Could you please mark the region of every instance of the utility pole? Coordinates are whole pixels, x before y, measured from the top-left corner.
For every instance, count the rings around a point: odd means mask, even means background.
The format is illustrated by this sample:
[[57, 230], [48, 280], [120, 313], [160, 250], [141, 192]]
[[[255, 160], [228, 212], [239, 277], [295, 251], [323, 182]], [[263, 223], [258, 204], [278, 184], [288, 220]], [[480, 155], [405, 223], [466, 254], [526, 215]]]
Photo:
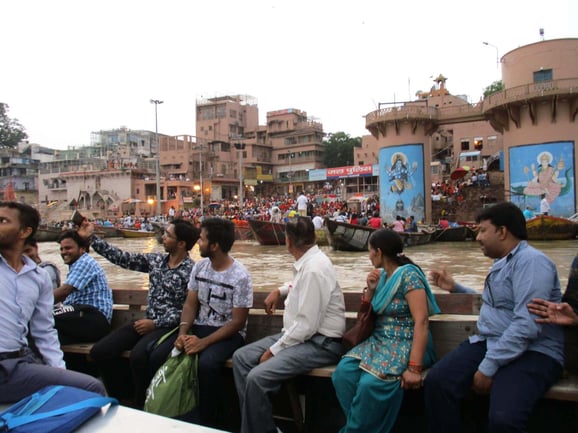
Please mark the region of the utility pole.
[[156, 194], [157, 198], [156, 211], [157, 217], [161, 217], [161, 199], [160, 176], [160, 149], [158, 137], [158, 124], [157, 109], [158, 105], [163, 103], [163, 101], [151, 99], [150, 102], [155, 105], [155, 128], [156, 154], [155, 168], [156, 182]]

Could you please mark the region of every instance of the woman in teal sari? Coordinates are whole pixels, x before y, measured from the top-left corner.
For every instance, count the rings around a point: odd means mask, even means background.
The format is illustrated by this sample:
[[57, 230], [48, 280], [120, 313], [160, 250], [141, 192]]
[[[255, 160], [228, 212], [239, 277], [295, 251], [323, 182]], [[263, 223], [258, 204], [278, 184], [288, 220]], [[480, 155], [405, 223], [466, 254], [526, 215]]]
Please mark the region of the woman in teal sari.
[[375, 269], [368, 274], [362, 302], [370, 302], [377, 317], [375, 330], [369, 338], [346, 353], [338, 365], [332, 378], [338, 399], [347, 419], [346, 424], [339, 433], [387, 433], [392, 429], [401, 406], [405, 389], [416, 389], [422, 387], [421, 372], [436, 360], [428, 324], [428, 315], [440, 313], [426, 278], [421, 269], [403, 254], [403, 241], [397, 233], [388, 229], [374, 231], [369, 240], [369, 258]]

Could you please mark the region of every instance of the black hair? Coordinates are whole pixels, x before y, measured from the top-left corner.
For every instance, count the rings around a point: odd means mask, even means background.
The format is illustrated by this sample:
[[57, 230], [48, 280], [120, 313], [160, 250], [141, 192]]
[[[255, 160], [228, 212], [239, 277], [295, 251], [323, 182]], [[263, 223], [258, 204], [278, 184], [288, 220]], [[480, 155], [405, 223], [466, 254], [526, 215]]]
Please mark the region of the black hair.
[[384, 256], [395, 262], [400, 266], [408, 264], [413, 264], [417, 266], [414, 262], [403, 254], [403, 241], [400, 235], [393, 230], [386, 228], [382, 229], [379, 229], [373, 232], [370, 237], [368, 242], [372, 249], [377, 250], [379, 249]]
[[0, 207], [12, 209], [16, 209], [19, 214], [19, 220], [21, 228], [22, 229], [29, 227], [32, 229], [31, 233], [28, 237], [33, 237], [37, 231], [40, 221], [40, 214], [36, 209], [29, 205], [23, 203], [11, 201], [4, 201], [0, 203]]
[[191, 250], [197, 241], [200, 235], [200, 230], [188, 221], [181, 219], [176, 219], [171, 223], [174, 225], [174, 229], [175, 235], [178, 241], [184, 241], [186, 244], [186, 250], [189, 251]]
[[59, 244], [65, 239], [72, 239], [80, 248], [84, 248], [88, 253], [90, 243], [88, 239], [80, 236], [76, 230], [72, 229], [68, 229], [59, 234], [57, 241]]
[[204, 220], [201, 224], [201, 230], [205, 229], [209, 243], [212, 244], [218, 244], [222, 252], [227, 253], [229, 252], [234, 243], [235, 237], [235, 227], [233, 222], [227, 219], [216, 217], [212, 217]]
[[520, 240], [527, 240], [527, 236], [526, 221], [522, 211], [514, 204], [510, 202], [502, 202], [481, 210], [476, 217], [477, 224], [479, 222], [489, 220], [493, 226], [499, 227], [504, 226], [515, 237]]
[[314, 245], [316, 241], [315, 229], [311, 219], [307, 217], [300, 216], [295, 218], [287, 223], [285, 232], [287, 237], [291, 240], [293, 246], [299, 249], [309, 246]]

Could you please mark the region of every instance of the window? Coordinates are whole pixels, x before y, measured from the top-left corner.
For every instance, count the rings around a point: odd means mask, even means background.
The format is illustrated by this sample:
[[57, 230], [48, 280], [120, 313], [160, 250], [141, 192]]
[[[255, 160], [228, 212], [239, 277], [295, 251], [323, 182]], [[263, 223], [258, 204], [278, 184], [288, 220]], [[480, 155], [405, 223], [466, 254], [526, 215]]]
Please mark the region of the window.
[[462, 139], [461, 142], [461, 150], [464, 151], [469, 150], [470, 148], [469, 144], [469, 140], [466, 140]]
[[553, 73], [552, 69], [542, 69], [533, 73], [533, 82], [535, 83], [539, 83], [547, 81], [552, 81], [553, 77]]
[[474, 146], [475, 150], [481, 150], [483, 147], [483, 137], [475, 137], [474, 140]]

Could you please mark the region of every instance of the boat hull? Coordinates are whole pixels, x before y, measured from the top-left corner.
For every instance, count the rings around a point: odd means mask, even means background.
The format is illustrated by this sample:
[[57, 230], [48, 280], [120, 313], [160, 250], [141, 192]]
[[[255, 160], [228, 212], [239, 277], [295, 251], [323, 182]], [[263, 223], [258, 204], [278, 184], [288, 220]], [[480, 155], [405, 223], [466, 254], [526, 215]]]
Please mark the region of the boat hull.
[[235, 240], [251, 240], [255, 239], [252, 231], [247, 220], [233, 220], [235, 227]]
[[126, 229], [118, 229], [118, 230], [122, 235], [125, 238], [148, 238], [156, 236], [154, 231], [142, 231]]
[[540, 215], [532, 219], [526, 221], [528, 240], [566, 240], [573, 239], [577, 236], [578, 228], [578, 224], [568, 219], [549, 216]]
[[56, 242], [59, 236], [62, 231], [62, 228], [50, 227], [39, 227], [36, 232], [34, 236], [37, 242]]
[[376, 229], [370, 227], [355, 225], [331, 220], [328, 218], [325, 219], [325, 226], [329, 243], [334, 250], [359, 252], [368, 250], [368, 241], [369, 237]]
[[435, 240], [439, 242], [457, 242], [464, 241], [470, 236], [471, 238], [471, 231], [468, 227], [464, 226], [457, 227], [450, 227], [443, 229], [439, 229], [436, 233]]
[[407, 247], [422, 245], [432, 242], [436, 233], [435, 231], [427, 232], [426, 230], [421, 232], [409, 233], [405, 232], [403, 233], [399, 233], [404, 242], [404, 246]]
[[275, 223], [275, 222], [252, 219], [247, 221], [255, 239], [262, 245], [285, 245], [285, 224], [281, 223]]

